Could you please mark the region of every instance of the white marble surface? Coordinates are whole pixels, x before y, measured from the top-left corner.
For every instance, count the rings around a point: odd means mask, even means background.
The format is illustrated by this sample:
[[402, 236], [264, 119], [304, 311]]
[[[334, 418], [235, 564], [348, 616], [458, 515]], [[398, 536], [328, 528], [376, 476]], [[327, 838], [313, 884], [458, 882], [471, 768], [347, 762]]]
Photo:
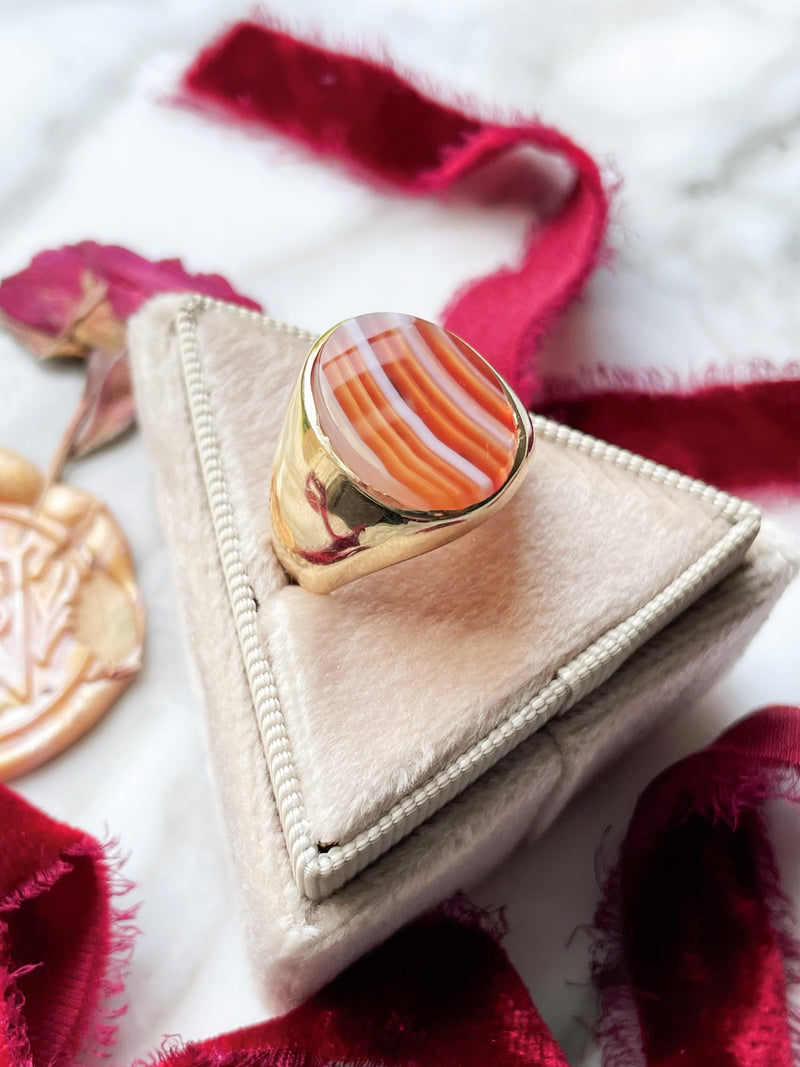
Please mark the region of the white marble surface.
[[[763, 358], [781, 366], [800, 357], [800, 54], [800, 8], [790, 0], [681, 0], [668, 6], [621, 0], [533, 4], [512, 0], [356, 0], [337, 6], [321, 0], [279, 0], [270, 9], [289, 25], [350, 49], [387, 54], [422, 79], [475, 98], [481, 108], [538, 114], [574, 136], [625, 181], [615, 199], [612, 242], [618, 253], [547, 346], [546, 365], [568, 370], [597, 363], [631, 368], [666, 367], [684, 380], [713, 366], [736, 369]], [[191, 270], [218, 270], [281, 317], [315, 329], [368, 308], [387, 306], [435, 317], [459, 283], [513, 256], [525, 216], [397, 200], [376, 194], [271, 138], [255, 139], [159, 104], [197, 48], [225, 22], [248, 12], [246, 5], [219, 0], [30, 0], [24, 5], [0, 0], [0, 115], [0, 276], [20, 269], [37, 250], [87, 238], [122, 243], [150, 257], [180, 255]], [[18, 783], [23, 793], [55, 815], [119, 840], [142, 901], [139, 940], [129, 980], [130, 1006], [113, 1060], [122, 1064], [160, 1044], [165, 1034], [197, 1039], [262, 1017], [250, 982], [204, 755], [201, 725], [185, 671], [168, 559], [154, 511], [141, 443], [135, 436], [69, 470], [69, 478], [108, 501], [130, 537], [149, 614], [147, 663], [141, 679], [93, 733], [58, 761]], [[598, 892], [596, 849], [607, 866], [639, 790], [663, 765], [711, 738], [723, 725], [764, 702], [800, 702], [800, 588], [793, 589], [730, 677], [576, 800], [543, 841], [525, 846], [473, 895], [483, 904], [508, 904], [510, 953], [574, 1065], [599, 1062], [587, 1028], [595, 1007], [587, 978], [587, 937], [573, 930], [590, 921]], [[78, 377], [65, 369], [39, 367], [5, 335], [0, 338], [0, 440], [45, 465], [80, 389]], [[787, 887], [800, 901], [800, 858], [786, 817], [777, 821]], [[769, 506], [800, 534], [798, 505], [774, 503]]]

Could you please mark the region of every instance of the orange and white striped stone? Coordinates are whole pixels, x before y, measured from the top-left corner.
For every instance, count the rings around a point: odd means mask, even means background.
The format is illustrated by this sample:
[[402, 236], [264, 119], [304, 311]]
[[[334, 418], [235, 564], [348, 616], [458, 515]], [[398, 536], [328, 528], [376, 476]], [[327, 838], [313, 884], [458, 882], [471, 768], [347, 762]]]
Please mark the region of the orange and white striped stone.
[[373, 492], [404, 510], [459, 511], [487, 500], [505, 484], [513, 465], [518, 443], [518, 429], [513, 407], [497, 375], [468, 345], [441, 327], [413, 316], [391, 313], [361, 315], [339, 325], [324, 341], [312, 366], [310, 383], [321, 430], [342, 462]]

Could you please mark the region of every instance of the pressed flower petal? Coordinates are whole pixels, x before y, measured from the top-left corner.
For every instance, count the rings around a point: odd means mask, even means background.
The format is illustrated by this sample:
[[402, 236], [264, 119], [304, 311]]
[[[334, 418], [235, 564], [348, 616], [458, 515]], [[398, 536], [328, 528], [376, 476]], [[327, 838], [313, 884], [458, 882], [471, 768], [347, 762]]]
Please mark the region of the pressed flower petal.
[[83, 400], [85, 414], [72, 441], [69, 454], [76, 456], [84, 455], [109, 442], [129, 428], [135, 419], [135, 409], [131, 387], [130, 371], [126, 350], [110, 353], [95, 349], [88, 358], [88, 368]]
[[220, 274], [189, 274], [177, 258], [152, 262], [123, 247], [86, 241], [37, 254], [26, 268], [0, 282], [0, 323], [6, 327], [38, 358], [67, 357], [88, 359], [88, 377], [80, 409], [72, 421], [76, 431], [62, 455], [83, 455], [113, 439], [133, 422], [134, 410], [126, 352], [128, 319], [148, 298], [163, 292], [193, 292], [260, 310], [260, 304], [238, 293]]

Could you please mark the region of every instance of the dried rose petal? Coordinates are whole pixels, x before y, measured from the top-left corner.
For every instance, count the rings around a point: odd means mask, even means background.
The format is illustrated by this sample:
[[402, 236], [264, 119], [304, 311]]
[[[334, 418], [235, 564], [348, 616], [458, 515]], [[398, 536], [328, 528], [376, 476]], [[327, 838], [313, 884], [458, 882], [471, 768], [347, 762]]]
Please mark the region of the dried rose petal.
[[87, 241], [37, 254], [26, 269], [0, 282], [0, 321], [38, 358], [61, 356], [89, 359], [89, 378], [78, 418], [72, 420], [78, 434], [71, 440], [68, 455], [82, 455], [112, 439], [129, 426], [134, 414], [125, 351], [128, 318], [151, 296], [165, 292], [196, 292], [258, 310], [260, 305], [236, 292], [222, 276], [211, 274], [188, 274], [178, 259], [151, 262], [122, 247]]
[[258, 309], [257, 303], [239, 294], [219, 275], [189, 274], [177, 259], [152, 262], [124, 248], [87, 241], [79, 244], [38, 253], [27, 268], [0, 282], [0, 310], [6, 325], [25, 341], [36, 355], [87, 355], [92, 348], [119, 349], [127, 320], [145, 300], [158, 293], [192, 291]]
[[[190, 274], [185, 271], [179, 258], [152, 262], [120, 246], [107, 246], [88, 241], [76, 246], [88, 271], [107, 284], [108, 298], [115, 315], [125, 321], [151, 296], [165, 292], [195, 292], [258, 310], [261, 305], [236, 292], [222, 276], [215, 274]], [[2, 303], [2, 289], [0, 285], [0, 306]]]
[[105, 286], [86, 272], [75, 248], [65, 248], [55, 251], [45, 251], [36, 256], [28, 268], [0, 282], [0, 312], [6, 325], [38, 356], [45, 357], [52, 354], [60, 341], [64, 340], [63, 350], [58, 354], [82, 356], [86, 353], [79, 344], [73, 352], [66, 341], [75, 320], [84, 316], [89, 308], [105, 297]]
[[114, 439], [132, 425], [135, 415], [129, 364], [125, 350], [111, 353], [97, 349], [90, 353], [87, 361], [88, 369], [82, 404], [84, 413], [71, 443], [70, 454], [76, 456], [84, 455]]

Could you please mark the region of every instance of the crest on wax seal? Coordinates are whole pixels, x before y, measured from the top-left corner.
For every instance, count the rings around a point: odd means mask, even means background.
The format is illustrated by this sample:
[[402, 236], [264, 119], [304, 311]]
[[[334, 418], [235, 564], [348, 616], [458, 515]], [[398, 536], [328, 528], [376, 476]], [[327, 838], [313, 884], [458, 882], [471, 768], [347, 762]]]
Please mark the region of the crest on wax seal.
[[0, 779], [11, 779], [41, 764], [64, 749], [101, 717], [135, 676], [141, 664], [144, 627], [143, 609], [135, 583], [130, 553], [124, 535], [105, 506], [87, 492], [61, 484], [49, 484], [29, 460], [0, 447]]

